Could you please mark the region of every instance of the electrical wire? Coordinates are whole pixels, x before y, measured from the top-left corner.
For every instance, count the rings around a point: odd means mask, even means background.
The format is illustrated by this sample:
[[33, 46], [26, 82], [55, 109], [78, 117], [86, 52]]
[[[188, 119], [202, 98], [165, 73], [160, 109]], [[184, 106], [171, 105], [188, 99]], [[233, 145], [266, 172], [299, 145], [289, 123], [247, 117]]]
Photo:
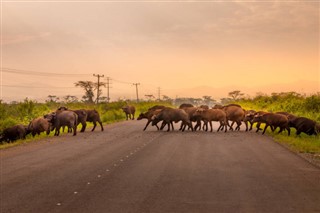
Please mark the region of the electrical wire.
[[86, 74], [68, 73], [54, 73], [42, 72], [27, 70], [15, 69], [2, 67], [1, 70], [2, 72], [18, 74], [29, 75], [46, 76], [64, 76], [62, 77], [71, 76], [71, 77], [78, 76], [88, 76], [93, 74]]

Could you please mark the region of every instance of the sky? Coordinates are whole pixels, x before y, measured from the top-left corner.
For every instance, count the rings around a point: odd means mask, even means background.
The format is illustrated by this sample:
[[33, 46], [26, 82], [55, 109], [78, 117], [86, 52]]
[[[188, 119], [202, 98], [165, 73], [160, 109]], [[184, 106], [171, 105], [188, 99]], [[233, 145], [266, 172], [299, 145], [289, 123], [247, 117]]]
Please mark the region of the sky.
[[[230, 91], [239, 90], [251, 96], [259, 92], [268, 93], [293, 91], [310, 94], [320, 92], [319, 45], [319, 1], [170, 1], [38, 1], [29, 1], [1, 0], [1, 60], [0, 99], [7, 101], [18, 101], [27, 98], [43, 101], [50, 95], [62, 97], [66, 95], [75, 95], [80, 98], [84, 93], [81, 88], [75, 88], [74, 83], [81, 80], [97, 81], [93, 74], [105, 75], [100, 80], [106, 82], [106, 76], [111, 79], [110, 97], [112, 101], [122, 98], [136, 98], [134, 83], [140, 83], [138, 89], [140, 98], [145, 98], [145, 94], [166, 95], [172, 98], [179, 97], [200, 97], [207, 95], [217, 99], [227, 96]], [[107, 89], [103, 87], [103, 95], [107, 95]]]

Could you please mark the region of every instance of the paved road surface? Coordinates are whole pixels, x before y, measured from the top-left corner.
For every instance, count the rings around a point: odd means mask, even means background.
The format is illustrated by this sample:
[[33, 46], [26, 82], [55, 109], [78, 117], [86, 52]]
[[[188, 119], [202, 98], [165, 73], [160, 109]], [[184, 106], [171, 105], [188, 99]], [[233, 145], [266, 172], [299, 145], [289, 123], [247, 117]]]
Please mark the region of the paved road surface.
[[46, 139], [26, 145], [1, 151], [1, 213], [14, 212], [20, 213], [25, 212], [138, 212], [179, 212], [184, 213], [193, 212], [320, 212], [320, 170], [272, 141], [269, 137], [254, 133], [238, 132], [217, 133], [195, 132], [159, 132], [150, 127], [146, 132], [142, 131], [145, 121], [128, 121], [107, 126], [105, 132], [86, 132], [75, 137], [68, 135]]

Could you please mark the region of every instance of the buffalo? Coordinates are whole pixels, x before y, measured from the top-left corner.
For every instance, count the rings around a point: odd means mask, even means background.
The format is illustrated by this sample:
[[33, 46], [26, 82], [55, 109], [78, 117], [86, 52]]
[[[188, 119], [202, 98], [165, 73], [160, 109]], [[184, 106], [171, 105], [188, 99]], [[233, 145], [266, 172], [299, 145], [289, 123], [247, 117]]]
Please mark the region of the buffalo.
[[173, 126], [173, 122], [178, 123], [176, 122], [182, 121], [183, 128], [180, 130], [184, 131], [187, 125], [193, 132], [193, 128], [190, 119], [188, 115], [184, 110], [180, 109], [175, 109], [167, 107], [168, 108], [163, 109], [158, 115], [154, 115], [153, 118], [152, 125], [156, 125], [158, 122], [163, 121], [163, 123], [160, 129], [162, 130], [166, 124], [168, 127], [167, 131], [170, 131], [170, 127], [172, 127], [172, 130], [174, 130]]
[[319, 134], [320, 127], [319, 129], [319, 124], [318, 124], [314, 121], [310, 119], [303, 117], [297, 117], [290, 120], [289, 121], [289, 126], [295, 128], [296, 130], [296, 135], [301, 135], [299, 134], [304, 133], [310, 135], [317, 135], [318, 132]]
[[271, 130], [274, 131], [278, 126], [280, 129], [278, 133], [281, 133], [285, 128], [288, 132], [288, 135], [290, 135], [290, 131], [288, 118], [285, 115], [273, 113], [264, 113], [266, 114], [259, 115], [255, 115], [255, 116], [252, 122], [257, 122], [264, 123], [266, 124], [262, 134], [264, 134], [268, 126], [269, 127], [270, 125]]
[[[226, 133], [227, 129], [227, 116], [225, 112], [223, 110], [219, 109], [201, 109], [201, 108], [195, 111], [194, 116], [198, 116], [206, 123], [208, 123], [209, 122], [211, 130], [211, 133], [213, 130], [212, 125], [212, 121], [219, 121], [220, 123], [220, 125], [217, 131], [218, 131], [224, 127]], [[207, 130], [209, 128], [206, 128], [206, 132]]]
[[30, 132], [27, 127], [21, 124], [10, 127], [7, 128], [6, 127], [0, 135], [0, 142], [11, 142], [15, 141], [19, 139], [25, 139], [27, 134], [31, 133]]
[[[147, 119], [148, 120], [145, 127], [144, 127], [143, 131], [145, 131], [148, 126], [152, 121], [152, 117], [155, 115], [159, 114], [162, 110], [163, 109], [151, 109], [151, 110], [149, 109], [148, 111], [144, 113], [140, 113], [139, 118], [138, 116], [137, 120]], [[156, 126], [159, 131], [159, 128], [157, 124], [156, 125]]]
[[54, 112], [47, 115], [44, 117], [47, 118], [51, 123], [53, 128], [55, 128], [55, 136], [59, 136], [61, 127], [68, 127], [68, 130], [73, 130], [73, 135], [74, 137], [77, 133], [78, 116], [75, 112], [66, 110], [61, 111], [55, 112]]
[[126, 114], [126, 120], [130, 119], [133, 120], [134, 120], [135, 115], [135, 111], [136, 111], [135, 107], [130, 105], [126, 105], [128, 106], [122, 107], [123, 112]]
[[40, 133], [45, 132], [48, 136], [50, 133], [51, 124], [48, 119], [41, 117], [38, 118], [36, 118], [31, 121], [28, 126], [28, 129], [31, 133], [33, 137], [37, 134], [40, 135]]

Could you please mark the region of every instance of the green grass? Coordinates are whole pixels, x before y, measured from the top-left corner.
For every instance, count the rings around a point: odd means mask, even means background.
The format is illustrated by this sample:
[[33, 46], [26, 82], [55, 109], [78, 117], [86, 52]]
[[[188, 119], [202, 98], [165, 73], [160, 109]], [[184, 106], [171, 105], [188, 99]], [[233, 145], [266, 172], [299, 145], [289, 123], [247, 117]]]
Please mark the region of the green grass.
[[[289, 137], [287, 131], [283, 131], [283, 132], [278, 134], [279, 128], [274, 132], [273, 133], [269, 127], [266, 131], [266, 134], [272, 137], [276, 142], [286, 146], [291, 150], [298, 153], [302, 153], [319, 154], [320, 152], [320, 138], [318, 134], [317, 136], [313, 135], [312, 136], [302, 133], [298, 136], [296, 134], [296, 130], [293, 128], [291, 128], [291, 132]], [[262, 123], [261, 128], [264, 128], [264, 125]], [[255, 131], [256, 129], [257, 128], [252, 129]], [[260, 133], [263, 131], [259, 131]]]
[[[315, 94], [310, 96], [306, 96], [290, 92], [292, 93], [286, 93], [272, 94], [271, 96], [263, 95], [258, 95], [252, 98], [239, 100], [235, 102], [241, 105], [244, 109], [248, 110], [252, 109], [258, 111], [276, 112], [283, 111], [291, 113], [298, 116], [306, 117], [320, 123], [320, 93]], [[286, 132], [281, 134], [273, 133], [267, 130], [267, 134], [273, 137], [275, 141], [288, 147], [293, 151], [301, 153], [320, 154], [320, 136], [311, 136], [301, 133], [299, 137], [295, 135], [296, 130], [293, 128], [291, 128], [291, 134], [289, 137]]]
[[[54, 111], [61, 106], [65, 106], [69, 108], [74, 110], [79, 109], [95, 109], [99, 112], [101, 120], [103, 125], [123, 121], [127, 118], [121, 108], [127, 105], [133, 105], [136, 107], [135, 118], [137, 118], [140, 113], [147, 111], [151, 107], [155, 105], [159, 105], [172, 106], [172, 104], [167, 102], [142, 102], [138, 103], [134, 102], [127, 102], [121, 101], [109, 103], [101, 103], [97, 105], [93, 104], [77, 103], [71, 103], [67, 104], [59, 103], [39, 103], [27, 99], [20, 103], [10, 104], [0, 103], [0, 133], [3, 129], [19, 124], [28, 125], [31, 120], [35, 118], [40, 117], [44, 115]], [[54, 133], [52, 131], [49, 136], [43, 133], [39, 136], [32, 137], [31, 134], [27, 136], [26, 140], [18, 140], [12, 143], [6, 143], [0, 144], [0, 149], [4, 149], [15, 146], [24, 144], [42, 139], [47, 137], [52, 137]], [[94, 124], [88, 121], [86, 131], [90, 131]], [[98, 123], [95, 131], [100, 131], [100, 126]], [[80, 130], [82, 125], [80, 124], [77, 129]]]

